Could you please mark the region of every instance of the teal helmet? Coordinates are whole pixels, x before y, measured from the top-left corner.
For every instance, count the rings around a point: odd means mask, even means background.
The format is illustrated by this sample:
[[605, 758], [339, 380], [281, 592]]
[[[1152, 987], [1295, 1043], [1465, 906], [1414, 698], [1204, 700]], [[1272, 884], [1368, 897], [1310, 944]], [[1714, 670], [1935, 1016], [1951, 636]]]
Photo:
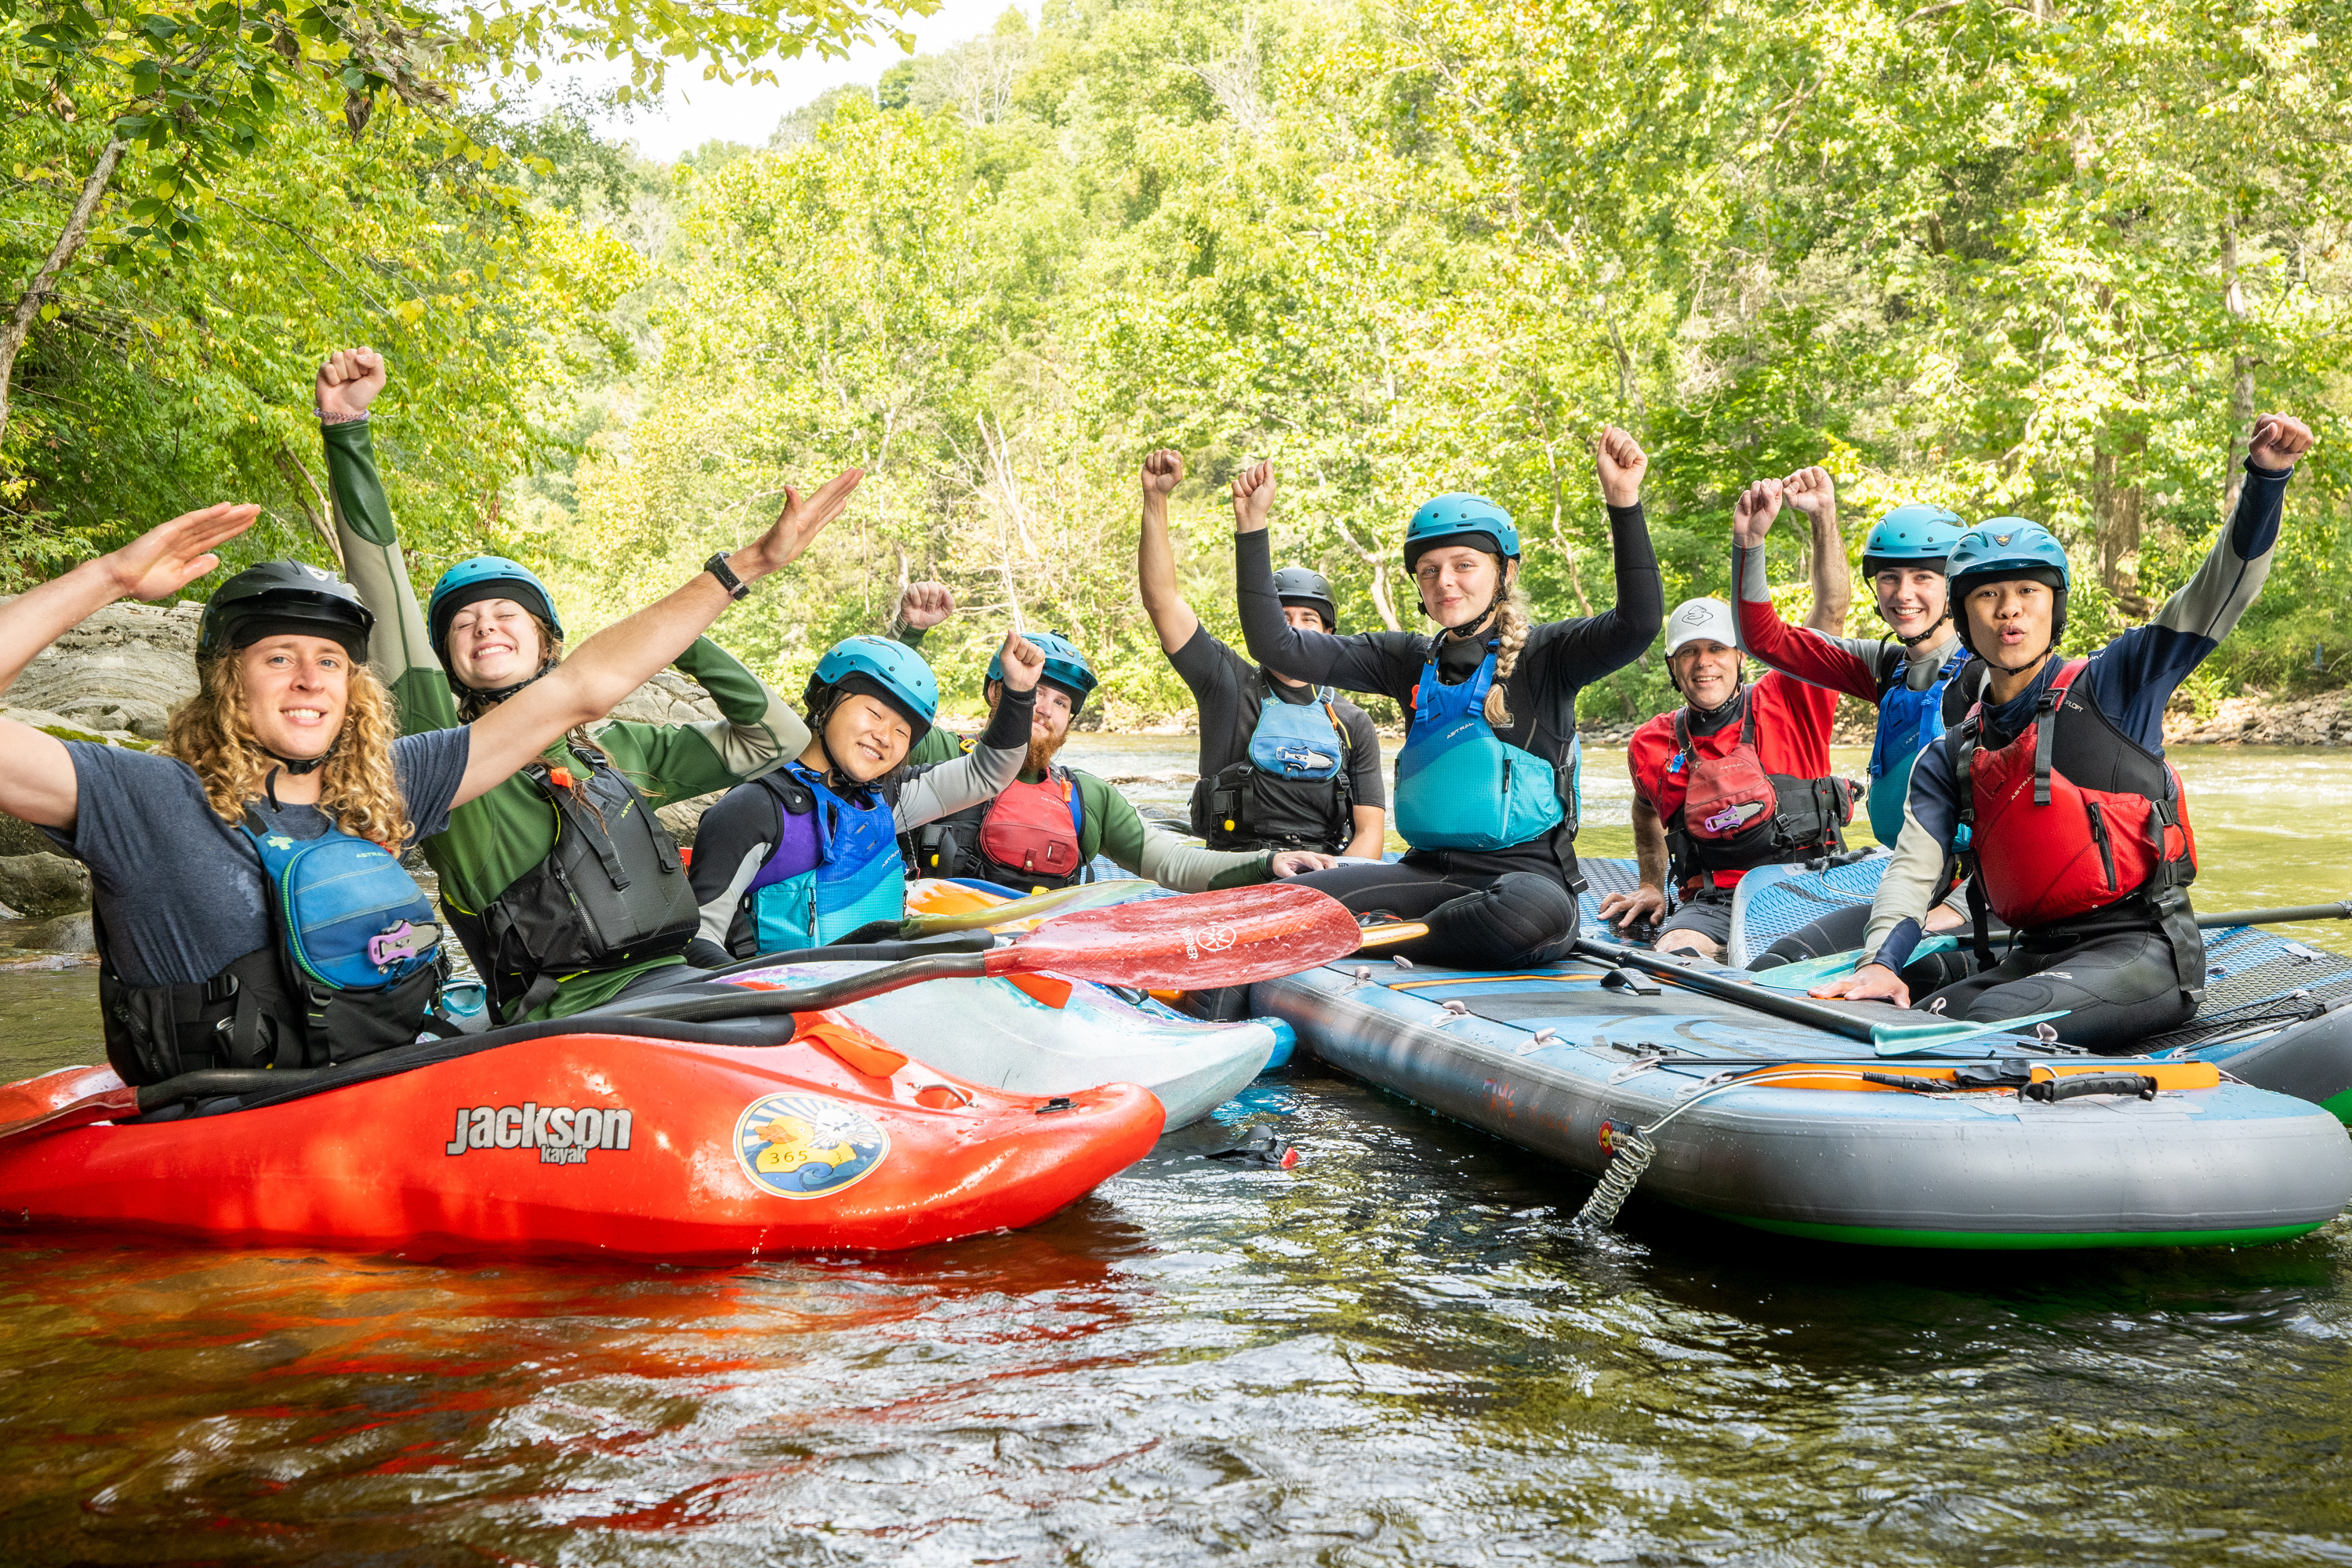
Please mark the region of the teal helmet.
[[922, 739], [935, 722], [940, 695], [934, 673], [918, 653], [898, 641], [863, 633], [837, 643], [822, 657], [804, 688], [803, 700], [812, 723], [821, 727], [825, 710], [839, 694], [863, 694], [884, 703], [907, 720], [910, 727], [910, 744]]
[[[1054, 632], [1024, 633], [1025, 639], [1046, 656], [1042, 679], [1062, 689], [1070, 698], [1074, 716], [1098, 683], [1084, 654], [1063, 635]], [[986, 680], [1003, 680], [1003, 655], [1001, 647], [987, 667]]]
[[282, 633], [326, 637], [335, 641], [356, 661], [365, 661], [373, 617], [352, 587], [333, 574], [294, 561], [270, 561], [250, 567], [227, 579], [207, 600], [199, 624], [198, 658], [209, 659], [250, 644], [265, 636]]
[[1968, 526], [1961, 518], [1948, 509], [1933, 504], [1914, 502], [1896, 507], [1885, 514], [1872, 529], [1864, 542], [1862, 566], [1866, 578], [1890, 568], [1916, 567], [1943, 572], [1947, 557]]
[[430, 592], [426, 614], [429, 636], [435, 652], [447, 668], [447, 638], [456, 613], [463, 607], [489, 599], [511, 599], [545, 621], [556, 640], [562, 640], [564, 632], [549, 591], [537, 575], [515, 561], [492, 555], [480, 555], [460, 562], [445, 572]]
[[1969, 639], [1969, 621], [1960, 609], [1969, 591], [1988, 584], [2016, 580], [2037, 581], [2051, 588], [2054, 596], [2051, 647], [2054, 647], [2063, 637], [2071, 580], [2068, 559], [2063, 546], [2043, 526], [2020, 517], [1989, 519], [1962, 533], [1954, 543], [1945, 566], [1955, 624], [1970, 651], [1983, 657]]
[[1462, 543], [1516, 561], [1522, 555], [1519, 537], [1511, 514], [1486, 498], [1469, 493], [1449, 493], [1427, 500], [1410, 520], [1403, 544], [1406, 569], [1411, 574], [1421, 553], [1443, 544]]

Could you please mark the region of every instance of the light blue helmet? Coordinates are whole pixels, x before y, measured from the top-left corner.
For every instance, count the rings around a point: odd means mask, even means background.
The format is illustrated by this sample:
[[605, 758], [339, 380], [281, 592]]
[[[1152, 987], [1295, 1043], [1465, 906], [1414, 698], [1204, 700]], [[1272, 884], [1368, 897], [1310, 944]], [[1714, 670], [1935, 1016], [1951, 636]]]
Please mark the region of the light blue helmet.
[[457, 611], [469, 605], [494, 598], [512, 599], [543, 619], [559, 640], [565, 635], [548, 588], [531, 571], [510, 559], [483, 554], [458, 563], [445, 573], [430, 591], [427, 610], [428, 629], [435, 650], [446, 663], [446, 638]]
[[[1053, 632], [1024, 633], [1026, 640], [1046, 656], [1042, 679], [1064, 690], [1070, 699], [1074, 716], [1087, 696], [1097, 688], [1097, 680], [1083, 653], [1063, 635]], [[1001, 647], [987, 667], [986, 680], [1001, 681], [1003, 674]]]
[[[530, 684], [530, 679], [492, 692], [478, 692], [463, 684], [448, 663], [447, 641], [455, 616], [463, 607], [489, 599], [509, 599], [521, 605], [546, 623], [553, 637], [560, 642], [565, 634], [546, 585], [530, 570], [511, 559], [482, 554], [459, 563], [444, 573], [430, 593], [426, 612], [432, 647], [444, 665], [451, 689], [462, 700], [471, 696], [499, 700]], [[542, 649], [541, 667], [530, 679], [534, 679], [551, 667], [553, 649]]]
[[1969, 639], [1968, 619], [1961, 608], [1970, 590], [1987, 584], [2021, 579], [2044, 583], [2054, 594], [2051, 647], [2056, 647], [2063, 633], [2071, 576], [2065, 548], [2043, 526], [2020, 517], [2002, 517], [1988, 520], [1965, 531], [1954, 544], [1945, 566], [1955, 622], [1965, 644], [1982, 657]]
[[866, 633], [839, 641], [822, 657], [804, 688], [803, 700], [813, 723], [821, 723], [823, 708], [837, 693], [862, 694], [880, 700], [905, 718], [910, 726], [910, 743], [921, 740], [935, 722], [940, 695], [934, 673], [916, 651], [897, 641]]
[[1866, 578], [1882, 570], [1912, 566], [1944, 572], [1946, 559], [1968, 526], [1961, 518], [1948, 509], [1933, 504], [1914, 502], [1895, 508], [1884, 515], [1866, 536], [1863, 551], [1863, 570]]
[[1458, 492], [1438, 496], [1424, 503], [1411, 519], [1402, 545], [1408, 574], [1423, 552], [1443, 544], [1460, 542], [1517, 561], [1522, 556], [1519, 537], [1511, 514], [1486, 497]]

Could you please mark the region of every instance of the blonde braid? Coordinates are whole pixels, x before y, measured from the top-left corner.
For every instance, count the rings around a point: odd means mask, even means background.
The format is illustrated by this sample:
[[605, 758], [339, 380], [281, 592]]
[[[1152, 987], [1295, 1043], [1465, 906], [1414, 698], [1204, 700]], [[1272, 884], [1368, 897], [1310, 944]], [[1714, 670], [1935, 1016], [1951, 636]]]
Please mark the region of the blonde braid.
[[[242, 663], [233, 652], [199, 662], [199, 693], [171, 713], [163, 751], [195, 770], [215, 815], [229, 824], [242, 823], [247, 804], [264, 795], [269, 773], [282, 764], [260, 746], [248, 717]], [[393, 742], [397, 734], [391, 696], [364, 664], [354, 664], [350, 670], [346, 718], [332, 756], [322, 767], [320, 807], [341, 831], [371, 840], [398, 856], [415, 833], [399, 791], [393, 762]]]
[[1515, 722], [1505, 695], [1505, 685], [1514, 670], [1532, 628], [1528, 596], [1514, 579], [1497, 613], [1499, 640], [1496, 674], [1483, 704], [1483, 714], [1487, 723], [1498, 731]]

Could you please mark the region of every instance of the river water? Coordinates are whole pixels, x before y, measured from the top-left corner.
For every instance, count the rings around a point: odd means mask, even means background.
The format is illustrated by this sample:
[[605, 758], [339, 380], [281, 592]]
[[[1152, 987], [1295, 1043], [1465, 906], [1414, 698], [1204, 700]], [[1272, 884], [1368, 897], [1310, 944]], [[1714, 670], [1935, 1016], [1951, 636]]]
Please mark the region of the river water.
[[[552, 1262], [442, 1264], [291, 1249], [187, 1249], [45, 1236], [0, 1240], [0, 1563], [2302, 1563], [2352, 1560], [2352, 1236], [2341, 1223], [2298, 1243], [2246, 1251], [2034, 1256], [1891, 1254], [1790, 1243], [1633, 1201], [1612, 1236], [1586, 1241], [1568, 1228], [1585, 1185], [1516, 1149], [1308, 1066], [1265, 1081], [1066, 1212], [1029, 1230], [893, 1258], [819, 1257], [714, 1272]], [[2286, 750], [2180, 752], [2200, 826], [2205, 907], [2340, 897], [2352, 883], [2352, 756]], [[0, 1067], [10, 1078], [98, 1056], [89, 971], [0, 974]], [[1181, 801], [1191, 743], [1132, 736], [1076, 743], [1069, 754], [1150, 801]], [[1588, 847], [1626, 851], [1622, 758], [1596, 751], [1588, 763]], [[1276, 1122], [1305, 1156], [1287, 1173], [1200, 1159], [1251, 1121]]]

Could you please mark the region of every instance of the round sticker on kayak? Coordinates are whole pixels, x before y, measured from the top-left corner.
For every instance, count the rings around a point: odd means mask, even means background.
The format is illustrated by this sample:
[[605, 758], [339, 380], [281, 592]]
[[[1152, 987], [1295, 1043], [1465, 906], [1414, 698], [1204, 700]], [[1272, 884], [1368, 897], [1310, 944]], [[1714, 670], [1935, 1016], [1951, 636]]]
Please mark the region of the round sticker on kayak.
[[815, 1094], [781, 1093], [760, 1098], [742, 1113], [736, 1129], [736, 1149], [742, 1169], [757, 1186], [776, 1195], [796, 1199], [824, 1196], [848, 1188], [877, 1168], [889, 1152], [888, 1134], [882, 1126], [851, 1104]]

